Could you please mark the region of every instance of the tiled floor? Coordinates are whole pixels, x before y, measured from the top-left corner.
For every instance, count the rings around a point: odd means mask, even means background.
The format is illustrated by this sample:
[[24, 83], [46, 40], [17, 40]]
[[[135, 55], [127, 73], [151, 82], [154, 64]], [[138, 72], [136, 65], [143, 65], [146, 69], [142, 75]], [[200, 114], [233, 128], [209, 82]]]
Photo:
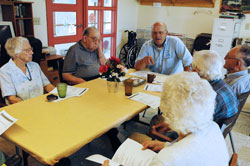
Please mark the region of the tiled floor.
[[[250, 135], [249, 137], [250, 131], [250, 114], [241, 113], [241, 114], [236, 124], [233, 129], [233, 135], [234, 141], [237, 151], [239, 155], [239, 162], [240, 166], [250, 166]], [[89, 144], [85, 146], [80, 150], [76, 153], [71, 156], [70, 157], [73, 166], [92, 166], [99, 165], [85, 160], [86, 157], [92, 154], [98, 153], [110, 158], [112, 158], [113, 154], [111, 147], [110, 142], [106, 135], [104, 135], [99, 138], [93, 141]], [[148, 130], [148, 126], [133, 122], [126, 123], [126, 130], [124, 130], [124, 126], [120, 126], [119, 129], [120, 132], [118, 136], [121, 141], [124, 141], [128, 135], [135, 131], [143, 133]], [[14, 146], [10, 144], [4, 140], [0, 138], [0, 150], [5, 151], [9, 156], [15, 152]], [[153, 115], [158, 112], [155, 110], [149, 109], [146, 113], [145, 118], [140, 118], [144, 121], [149, 121]], [[32, 166], [43, 166], [33, 158], [29, 157], [29, 165]], [[228, 136], [226, 139], [228, 146], [230, 154], [232, 152]], [[250, 111], [250, 99], [244, 109]]]

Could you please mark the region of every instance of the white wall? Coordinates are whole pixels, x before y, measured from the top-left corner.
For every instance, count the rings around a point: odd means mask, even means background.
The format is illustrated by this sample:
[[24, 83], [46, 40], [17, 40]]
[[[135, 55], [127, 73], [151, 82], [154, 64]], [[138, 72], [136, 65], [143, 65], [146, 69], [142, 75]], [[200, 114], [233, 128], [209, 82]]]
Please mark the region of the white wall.
[[[151, 6], [144, 5], [140, 5], [136, 0], [118, 0], [117, 28], [117, 52], [119, 52], [121, 46], [125, 43], [127, 39], [127, 35], [123, 31], [127, 29], [135, 31], [138, 28], [150, 28], [152, 24], [156, 21], [164, 21], [167, 25], [170, 32], [186, 34], [190, 37], [194, 38], [197, 34], [202, 33], [212, 33], [212, 29], [214, 18], [218, 17], [219, 14], [220, 0], [216, 0], [215, 4], [215, 8], [206, 8], [184, 7], [167, 7], [155, 8]], [[34, 25], [35, 36], [41, 40], [44, 46], [48, 46], [47, 31], [46, 4], [46, 0], [22, 0], [25, 1], [29, 1], [34, 2], [33, 7], [33, 17], [40, 17], [40, 25]], [[245, 30], [245, 24], [250, 22], [250, 15], [248, 14], [242, 24], [241, 28], [240, 37], [246, 38], [250, 38], [250, 30]], [[2, 19], [0, 11], [0, 21]]]
[[117, 54], [119, 54], [120, 48], [126, 43], [127, 39], [127, 33], [124, 33], [125, 30], [131, 30], [135, 31], [137, 27], [138, 17], [138, 2], [135, 0], [118, 0], [118, 4], [117, 23]]
[[152, 24], [156, 21], [162, 21], [166, 23], [168, 28], [169, 33], [170, 32], [186, 34], [190, 37], [194, 38], [197, 34], [202, 33], [211, 33], [212, 31], [213, 21], [215, 17], [218, 17], [219, 13], [219, 1], [217, 0], [215, 4], [215, 8], [208, 8], [186, 7], [175, 7], [167, 6], [169, 7], [164, 6], [160, 8], [155, 8], [151, 6], [141, 5], [139, 6], [138, 21], [138, 27], [141, 28], [146, 28], [151, 27]]
[[[138, 10], [138, 28], [151, 28], [151, 25], [156, 21], [162, 21], [166, 23], [168, 28], [169, 32], [180, 33], [188, 35], [190, 37], [195, 38], [197, 34], [204, 33], [212, 33], [214, 18], [219, 17], [220, 0], [215, 0], [215, 8], [209, 8], [187, 7], [175, 7], [167, 6], [169, 7], [164, 6], [160, 8], [155, 8], [151, 6], [143, 5], [139, 5]], [[246, 13], [246, 19], [242, 21], [241, 28], [240, 37], [246, 38], [250, 38], [250, 30], [245, 30], [245, 24], [250, 22], [250, 15]]]
[[46, 0], [23, 0], [21, 1], [30, 2], [34, 2], [33, 5], [33, 17], [41, 18], [40, 19], [40, 25], [34, 25], [34, 33], [35, 37], [41, 40], [43, 44], [43, 46], [48, 46], [47, 28], [46, 8]]

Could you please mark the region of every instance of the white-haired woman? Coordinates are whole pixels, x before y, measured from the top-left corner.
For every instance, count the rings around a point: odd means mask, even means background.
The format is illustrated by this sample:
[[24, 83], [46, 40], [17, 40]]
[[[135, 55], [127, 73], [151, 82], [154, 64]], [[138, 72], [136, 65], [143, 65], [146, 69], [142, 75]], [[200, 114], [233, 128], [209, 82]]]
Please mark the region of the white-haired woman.
[[194, 54], [193, 59], [192, 65], [193, 71], [196, 71], [200, 76], [201, 77], [209, 81], [214, 90], [217, 94], [216, 99], [217, 104], [215, 110], [214, 117], [214, 121], [218, 123], [220, 127], [221, 126], [224, 119], [227, 118], [231, 117], [237, 113], [238, 111], [238, 103], [237, 98], [233, 91], [231, 87], [222, 80], [224, 77], [225, 72], [226, 74], [226, 70], [224, 67], [225, 60], [218, 53], [214, 51], [208, 50], [202, 50], [204, 51], [199, 51]]
[[[150, 165], [151, 166], [227, 166], [229, 160], [228, 153], [225, 141], [217, 124], [212, 119], [214, 110], [216, 93], [214, 92], [212, 88], [206, 80], [200, 78], [196, 72], [184, 72], [178, 74], [172, 75], [167, 78], [164, 84], [161, 99], [160, 107], [164, 117], [166, 126], [177, 132], [179, 136], [178, 140], [171, 143], [167, 143], [155, 140], [153, 141], [147, 141], [143, 143], [143, 149], [151, 149], [159, 152], [155, 157]], [[108, 161], [105, 161], [104, 166], [108, 166]]]
[[35, 97], [44, 94], [44, 91], [49, 92], [55, 88], [48, 80], [44, 74], [41, 70], [39, 64], [32, 62], [32, 58], [33, 50], [29, 43], [27, 39], [23, 37], [14, 37], [16, 38], [11, 38], [6, 41], [5, 47], [7, 52], [11, 58], [8, 63], [1, 67], [0, 72], [0, 83], [1, 87], [2, 95], [6, 100], [7, 104], [11, 104], [15, 103]]

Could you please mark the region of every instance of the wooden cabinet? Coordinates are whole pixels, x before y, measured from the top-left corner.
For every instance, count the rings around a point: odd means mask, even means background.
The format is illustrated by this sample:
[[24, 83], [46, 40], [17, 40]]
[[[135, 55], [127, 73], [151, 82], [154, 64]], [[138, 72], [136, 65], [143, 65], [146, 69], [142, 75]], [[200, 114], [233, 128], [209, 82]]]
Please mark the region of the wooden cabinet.
[[214, 6], [214, 4], [215, 0], [139, 0], [140, 4], [143, 5], [153, 5], [153, 3], [157, 3], [157, 2], [162, 4], [162, 6], [178, 6], [195, 7], [208, 7], [213, 8]]
[[61, 80], [60, 76], [61, 78], [60, 72], [62, 68], [63, 62], [63, 57], [65, 56], [57, 55], [47, 55], [49, 56], [45, 56], [44, 59], [41, 60], [40, 65], [41, 68], [44, 73], [51, 83], [56, 86], [56, 84], [60, 82]]
[[14, 29], [15, 29], [15, 35], [17, 36], [34, 37], [33, 15], [32, 8], [32, 3], [34, 2], [27, 2], [15, 1], [17, 2], [9, 1], [0, 1], [0, 4], [2, 9], [2, 13], [3, 21], [12, 21]]

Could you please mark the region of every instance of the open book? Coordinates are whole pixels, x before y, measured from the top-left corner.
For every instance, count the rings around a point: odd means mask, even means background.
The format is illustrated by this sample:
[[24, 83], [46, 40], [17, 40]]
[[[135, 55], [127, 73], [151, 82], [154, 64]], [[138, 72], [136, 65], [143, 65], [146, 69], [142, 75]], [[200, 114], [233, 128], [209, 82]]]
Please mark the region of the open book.
[[122, 166], [120, 165], [127, 166], [149, 166], [149, 165], [153, 159], [156, 154], [156, 153], [151, 150], [147, 149], [148, 150], [141, 150], [143, 146], [139, 143], [133, 140], [128, 138], [118, 149], [111, 160], [101, 155], [97, 154], [92, 155], [86, 158], [88, 160], [96, 162], [102, 164], [104, 163], [104, 160], [109, 160], [109, 166]]

